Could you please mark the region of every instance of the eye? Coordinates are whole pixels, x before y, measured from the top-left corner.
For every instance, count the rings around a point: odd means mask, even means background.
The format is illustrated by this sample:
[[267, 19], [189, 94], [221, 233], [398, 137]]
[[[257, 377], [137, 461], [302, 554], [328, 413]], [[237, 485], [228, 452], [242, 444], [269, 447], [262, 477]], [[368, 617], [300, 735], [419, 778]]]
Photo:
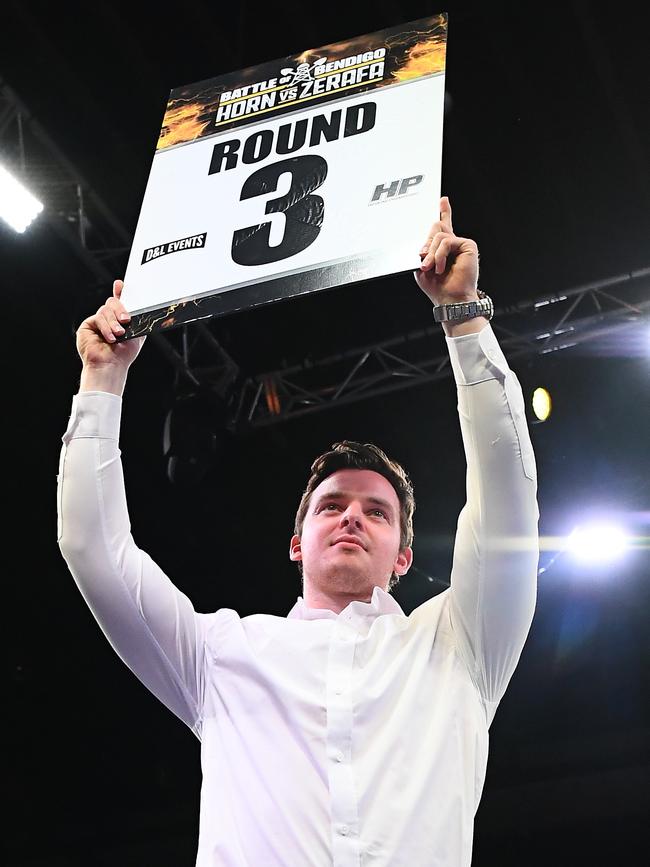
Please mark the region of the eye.
[[338, 509], [339, 507], [337, 503], [332, 502], [322, 505], [319, 511], [335, 509]]
[[378, 515], [384, 518], [384, 519], [388, 519], [386, 514], [383, 510], [379, 509], [373, 509], [370, 514]]

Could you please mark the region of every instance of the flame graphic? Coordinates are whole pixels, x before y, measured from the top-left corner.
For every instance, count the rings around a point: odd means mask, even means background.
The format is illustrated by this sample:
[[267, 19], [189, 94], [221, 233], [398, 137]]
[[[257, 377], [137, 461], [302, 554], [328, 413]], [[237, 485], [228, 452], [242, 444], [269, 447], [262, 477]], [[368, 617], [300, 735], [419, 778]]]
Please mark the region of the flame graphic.
[[169, 103], [165, 114], [157, 147], [158, 150], [183, 142], [189, 141], [199, 138], [210, 121], [205, 119], [206, 106], [204, 102], [193, 102], [186, 104], [177, 101]]
[[[427, 29], [407, 30], [389, 36], [384, 43], [389, 53], [401, 48], [404, 53], [397, 61], [397, 68], [393, 69], [391, 78], [375, 85], [382, 86], [444, 71], [446, 56], [446, 16], [440, 15], [434, 17]], [[296, 56], [296, 63], [311, 63], [321, 56], [326, 56], [329, 61], [371, 50], [378, 46], [373, 34], [367, 34], [358, 38], [331, 44], [319, 50], [309, 49]]]
[[[397, 32], [391, 30], [333, 43], [318, 49], [308, 49], [295, 56], [282, 61], [288, 65], [306, 63], [310, 64], [323, 57], [330, 61], [351, 57], [379, 47], [386, 47], [386, 68], [383, 79], [364, 85], [364, 89], [372, 89], [444, 71], [445, 65], [447, 18], [444, 12]], [[186, 142], [194, 141], [213, 131], [214, 117], [223, 89], [234, 89], [271, 78], [278, 73], [273, 63], [237, 71], [233, 88], [233, 75], [214, 80], [200, 82], [174, 91], [167, 106], [157, 146], [158, 151]], [[231, 79], [224, 84], [225, 78]]]
[[408, 50], [408, 56], [405, 62], [393, 74], [393, 81], [403, 81], [422, 76], [445, 71], [446, 43], [434, 37], [417, 43]]

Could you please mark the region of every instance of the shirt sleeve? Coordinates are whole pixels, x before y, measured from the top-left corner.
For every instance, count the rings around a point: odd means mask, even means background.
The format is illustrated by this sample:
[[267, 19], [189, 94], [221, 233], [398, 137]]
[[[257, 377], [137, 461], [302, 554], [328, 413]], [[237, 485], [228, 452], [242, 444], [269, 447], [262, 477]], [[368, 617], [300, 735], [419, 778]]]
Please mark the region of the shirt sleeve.
[[136, 546], [131, 534], [118, 441], [122, 401], [118, 396], [101, 392], [83, 392], [74, 397], [70, 420], [63, 438], [58, 477], [58, 539], [60, 550], [87, 604], [113, 648], [132, 671], [161, 701], [199, 736], [199, 698], [202, 693], [200, 655], [203, 644], [199, 637], [200, 619], [188, 598], [176, 588], [150, 557]]
[[509, 366], [489, 325], [479, 333], [446, 339], [457, 389], [460, 423], [467, 464], [467, 501], [459, 517], [451, 576], [450, 613], [452, 629], [457, 646], [486, 705], [489, 723], [517, 664], [531, 624], [536, 602], [537, 570], [539, 553], [536, 466], [527, 424], [521, 386]]

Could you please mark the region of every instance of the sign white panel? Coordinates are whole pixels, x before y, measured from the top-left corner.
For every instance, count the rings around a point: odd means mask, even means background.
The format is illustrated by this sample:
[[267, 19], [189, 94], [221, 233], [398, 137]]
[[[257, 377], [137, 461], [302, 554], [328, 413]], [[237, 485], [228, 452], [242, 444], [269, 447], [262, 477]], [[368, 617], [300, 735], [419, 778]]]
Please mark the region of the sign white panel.
[[[436, 17], [361, 38], [367, 49], [331, 60], [332, 46], [316, 50], [311, 64], [288, 59], [199, 84], [201, 94], [212, 94], [212, 102], [189, 133], [168, 108], [160, 146], [152, 164], [125, 277], [123, 300], [134, 316], [129, 336], [291, 296], [419, 267], [419, 250], [440, 197], [446, 18]], [[397, 37], [406, 30], [411, 35], [409, 52]], [[268, 77], [268, 66], [286, 75]], [[399, 48], [393, 57], [389, 34]], [[256, 80], [235, 88], [232, 82]]]

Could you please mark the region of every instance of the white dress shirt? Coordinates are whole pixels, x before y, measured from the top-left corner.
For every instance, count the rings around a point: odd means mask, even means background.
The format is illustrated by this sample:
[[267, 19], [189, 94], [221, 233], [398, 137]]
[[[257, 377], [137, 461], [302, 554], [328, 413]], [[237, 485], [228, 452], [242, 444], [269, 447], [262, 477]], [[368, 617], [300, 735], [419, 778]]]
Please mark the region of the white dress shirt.
[[519, 658], [534, 613], [538, 551], [535, 462], [526, 423], [521, 389], [489, 326], [479, 333], [446, 339], [458, 391], [458, 409], [467, 462], [467, 502], [459, 517], [450, 588], [406, 615], [392, 596], [376, 587], [370, 602], [352, 601], [340, 614], [308, 608], [300, 597], [286, 617], [257, 614], [242, 618], [231, 608], [201, 614], [131, 537], [118, 443], [121, 398], [97, 391], [76, 395], [61, 454], [58, 491], [60, 548], [83, 596], [112, 646], [132, 672], [201, 739], [202, 783], [197, 867], [469, 867], [474, 819], [485, 777], [490, 723]]

